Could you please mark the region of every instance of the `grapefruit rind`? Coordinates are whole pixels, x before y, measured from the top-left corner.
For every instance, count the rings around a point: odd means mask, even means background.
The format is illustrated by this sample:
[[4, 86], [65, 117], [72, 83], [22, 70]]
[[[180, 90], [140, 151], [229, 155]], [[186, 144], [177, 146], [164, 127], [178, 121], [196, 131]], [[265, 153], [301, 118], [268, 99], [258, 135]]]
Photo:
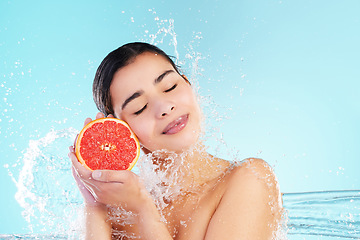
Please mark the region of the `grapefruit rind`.
[[83, 137], [85, 132], [96, 123], [103, 123], [106, 121], [115, 121], [116, 123], [120, 123], [126, 127], [127, 127], [130, 132], [130, 138], [135, 140], [136, 146], [136, 155], [134, 159], [129, 163], [129, 167], [124, 170], [131, 170], [135, 165], [140, 155], [140, 145], [138, 140], [136, 136], [132, 131], [129, 126], [126, 122], [116, 118], [112, 118], [108, 117], [109, 118], [100, 118], [92, 121], [86, 125], [84, 127], [80, 132], [77, 138], [75, 148], [75, 153], [77, 157], [79, 162], [86, 168], [92, 171], [96, 169], [92, 169], [87, 165], [80, 152], [81, 141]]

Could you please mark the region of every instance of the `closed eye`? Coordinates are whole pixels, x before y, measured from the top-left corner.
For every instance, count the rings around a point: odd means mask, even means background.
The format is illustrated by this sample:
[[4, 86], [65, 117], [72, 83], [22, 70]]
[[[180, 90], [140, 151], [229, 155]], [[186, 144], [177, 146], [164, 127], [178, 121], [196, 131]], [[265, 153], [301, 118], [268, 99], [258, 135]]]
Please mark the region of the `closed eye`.
[[174, 85], [170, 88], [164, 91], [165, 92], [169, 92], [173, 90], [177, 87], [177, 84]]
[[144, 107], [134, 113], [135, 115], [139, 115], [140, 114], [147, 108], [147, 103]]

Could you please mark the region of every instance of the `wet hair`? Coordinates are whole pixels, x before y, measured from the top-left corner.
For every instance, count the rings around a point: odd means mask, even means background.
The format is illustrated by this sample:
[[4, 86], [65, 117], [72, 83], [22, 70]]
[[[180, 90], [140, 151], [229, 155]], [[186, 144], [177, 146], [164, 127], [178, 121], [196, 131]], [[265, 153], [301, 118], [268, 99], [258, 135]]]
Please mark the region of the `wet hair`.
[[[111, 52], [107, 55], [101, 63], [97, 70], [94, 80], [93, 85], [93, 97], [98, 110], [106, 116], [110, 114], [114, 114], [113, 107], [111, 101], [110, 88], [113, 78], [114, 74], [120, 69], [128, 65], [134, 61], [137, 56], [143, 53], [148, 52], [154, 53], [163, 56], [172, 65], [176, 72], [180, 74], [179, 69], [169, 56], [163, 51], [157, 47], [153, 45], [147, 43], [139, 42], [134, 42], [126, 44]], [[186, 81], [188, 80], [183, 76]]]

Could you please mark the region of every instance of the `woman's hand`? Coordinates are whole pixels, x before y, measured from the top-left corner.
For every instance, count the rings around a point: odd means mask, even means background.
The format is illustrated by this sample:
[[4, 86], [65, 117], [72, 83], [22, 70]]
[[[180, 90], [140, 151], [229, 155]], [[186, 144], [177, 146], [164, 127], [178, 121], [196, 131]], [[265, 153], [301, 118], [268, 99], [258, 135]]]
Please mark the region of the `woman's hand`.
[[[75, 167], [74, 164], [78, 165], [78, 160], [75, 154], [75, 147], [76, 141], [78, 136], [76, 136], [73, 146], [69, 146], [69, 151], [70, 151], [68, 155], [69, 157], [72, 161], [73, 162], [72, 171], [73, 176], [82, 195], [87, 206], [95, 206], [99, 205], [93, 196], [94, 195], [90, 192], [93, 190], [84, 183], [84, 179], [91, 177], [91, 171], [86, 169], [85, 168], [82, 172], [83, 175], [80, 175], [78, 171], [78, 167]], [[96, 119], [102, 118], [105, 116], [100, 112], [96, 115]], [[92, 120], [91, 118], [87, 118], [84, 122], [84, 126], [91, 122]], [[113, 117], [113, 115], [109, 115], [109, 117]]]
[[[72, 167], [72, 172], [73, 176], [82, 195], [87, 206], [94, 206], [98, 205], [97, 201], [95, 199], [88, 188], [87, 188], [79, 175], [79, 173], [74, 169], [76, 168]], [[75, 155], [73, 147], [69, 147], [70, 151], [69, 156], [70, 157], [72, 161], [77, 161], [76, 155]]]
[[[108, 221], [108, 210], [106, 205], [101, 203], [95, 199], [94, 186], [88, 184], [91, 179], [92, 171], [88, 170], [80, 164], [75, 154], [74, 146], [70, 146], [69, 149], [69, 156], [73, 164], [72, 169], [72, 173], [80, 191], [83, 196], [86, 206], [85, 210], [86, 224], [86, 232], [85, 239], [90, 240], [105, 239], [103, 240], [109, 239], [108, 240], [112, 239], [111, 236], [112, 229], [111, 225]], [[96, 115], [96, 119], [105, 117], [101, 112]], [[84, 123], [84, 126], [93, 120], [91, 118], [87, 118]], [[109, 117], [113, 117], [111, 114]], [[74, 145], [77, 139], [76, 137]]]
[[112, 206], [121, 206], [126, 210], [136, 212], [134, 213], [139, 213], [144, 205], [148, 205], [152, 201], [144, 186], [137, 175], [130, 171], [126, 170], [98, 170], [92, 171], [85, 168], [77, 159], [75, 154], [71, 152], [70, 157], [72, 161], [74, 175], [86, 203], [91, 205], [100, 203]]
[[97, 201], [111, 206], [120, 206], [129, 211], [133, 211], [135, 213], [141, 213], [143, 207], [153, 204], [154, 205], [152, 200], [149, 194], [146, 190], [142, 182], [137, 175], [130, 171], [126, 170], [114, 171], [116, 170], [97, 170], [92, 172], [92, 178], [97, 182], [94, 182], [95, 187], [93, 190]]
[[[71, 158], [73, 166], [73, 175], [85, 200], [86, 204], [92, 205], [101, 203], [112, 206], [120, 206], [129, 211], [139, 212], [141, 207], [152, 203], [150, 196], [137, 175], [130, 171], [124, 170], [116, 171], [118, 170], [98, 170], [92, 171], [85, 168], [78, 160], [75, 154], [74, 147], [70, 147], [69, 157]], [[105, 117], [102, 113], [97, 113], [96, 119]], [[93, 120], [88, 117], [83, 124], [86, 125]], [[109, 117], [113, 117], [111, 114]]]

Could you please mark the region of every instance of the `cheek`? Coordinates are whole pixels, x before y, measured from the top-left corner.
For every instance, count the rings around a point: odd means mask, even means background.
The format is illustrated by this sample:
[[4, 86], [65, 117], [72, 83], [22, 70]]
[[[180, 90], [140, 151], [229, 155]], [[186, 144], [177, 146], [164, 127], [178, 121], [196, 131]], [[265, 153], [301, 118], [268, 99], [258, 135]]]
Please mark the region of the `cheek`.
[[152, 130], [151, 132], [152, 127], [152, 123], [148, 120], [143, 120], [139, 118], [136, 118], [138, 119], [128, 122], [131, 128], [137, 137], [141, 144], [146, 145], [150, 141], [152, 134]]
[[192, 105], [196, 104], [196, 98], [193, 92], [193, 91], [190, 86], [186, 85], [184, 87], [183, 85], [181, 91], [178, 91], [175, 97], [178, 101], [178, 103], [181, 103], [187, 105]]
[[184, 93], [180, 95], [181, 102], [189, 107], [194, 111], [193, 114], [200, 114], [200, 108], [195, 95], [192, 91], [192, 89], [191, 89], [187, 91], [184, 91]]

